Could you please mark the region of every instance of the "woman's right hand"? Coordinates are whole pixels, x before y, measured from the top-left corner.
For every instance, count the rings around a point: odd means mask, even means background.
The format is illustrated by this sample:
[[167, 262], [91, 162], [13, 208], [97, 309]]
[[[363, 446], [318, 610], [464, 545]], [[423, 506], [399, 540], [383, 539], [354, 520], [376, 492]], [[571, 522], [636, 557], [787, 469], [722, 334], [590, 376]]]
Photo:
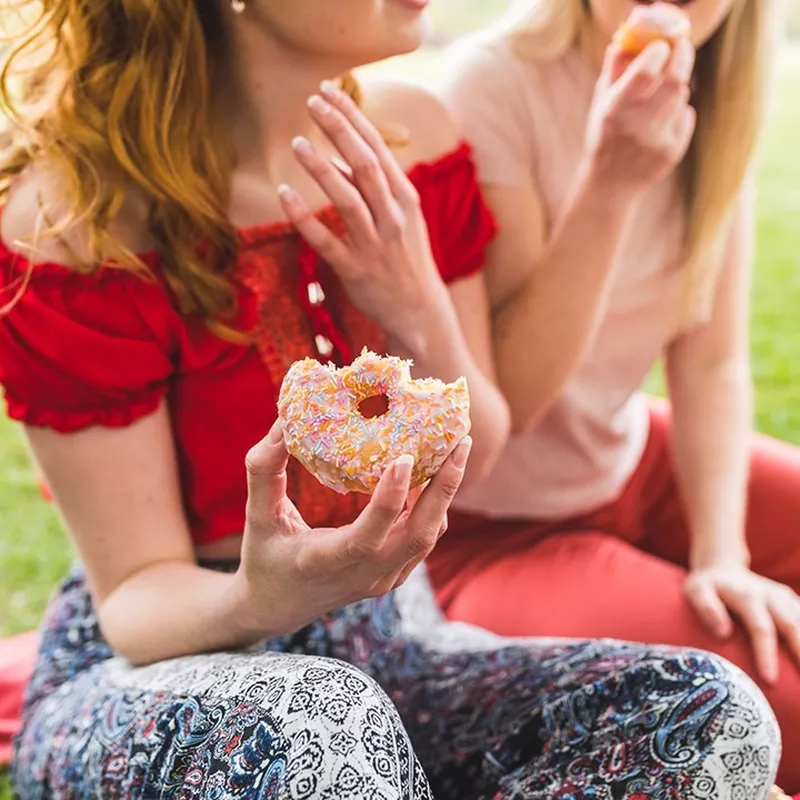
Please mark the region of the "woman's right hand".
[[325, 614], [365, 598], [381, 596], [403, 583], [414, 568], [431, 552], [447, 526], [447, 512], [461, 482], [472, 442], [468, 436], [455, 450], [439, 472], [421, 492], [409, 490], [413, 457], [404, 455], [387, 468], [366, 508], [352, 524], [336, 529], [310, 529], [286, 494], [286, 467], [288, 458], [280, 422], [276, 422], [268, 436], [251, 450], [247, 458], [249, 496], [240, 570], [237, 575], [239, 603], [244, 618], [239, 621], [249, 629], [270, 635], [294, 632]]
[[679, 39], [673, 47], [662, 41], [653, 42], [633, 59], [621, 52], [616, 42], [609, 46], [601, 75], [598, 81], [588, 121], [586, 147], [587, 168], [592, 176], [609, 189], [635, 194], [666, 177], [685, 158], [695, 130], [696, 114], [690, 103], [690, 85], [695, 59], [695, 49], [688, 39]]

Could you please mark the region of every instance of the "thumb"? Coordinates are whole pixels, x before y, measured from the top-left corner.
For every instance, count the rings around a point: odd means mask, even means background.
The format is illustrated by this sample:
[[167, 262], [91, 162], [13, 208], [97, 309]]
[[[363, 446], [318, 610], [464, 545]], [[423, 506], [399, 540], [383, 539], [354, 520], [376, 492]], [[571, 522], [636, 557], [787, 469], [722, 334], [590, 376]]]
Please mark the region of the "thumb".
[[269, 524], [273, 518], [276, 510], [283, 502], [286, 496], [288, 454], [286, 449], [283, 432], [280, 421], [276, 420], [269, 433], [248, 452], [245, 460], [248, 487], [247, 518], [250, 523]]
[[714, 586], [705, 580], [689, 577], [686, 587], [687, 598], [703, 624], [712, 635], [724, 640], [733, 634], [733, 623], [730, 615], [725, 605]]

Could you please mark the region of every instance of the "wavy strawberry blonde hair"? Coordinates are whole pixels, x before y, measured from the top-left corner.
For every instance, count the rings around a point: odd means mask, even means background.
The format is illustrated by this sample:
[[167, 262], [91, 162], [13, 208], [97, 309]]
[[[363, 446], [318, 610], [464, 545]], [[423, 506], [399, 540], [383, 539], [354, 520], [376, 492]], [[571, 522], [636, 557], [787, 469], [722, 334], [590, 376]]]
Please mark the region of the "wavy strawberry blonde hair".
[[[148, 227], [162, 255], [162, 268], [183, 313], [199, 315], [213, 324], [233, 311], [235, 294], [227, 274], [236, 257], [237, 235], [227, 216], [230, 176], [234, 161], [231, 145], [214, 112], [225, 47], [217, 3], [225, 0], [2, 0], [0, 21], [8, 48], [0, 76], [0, 112], [5, 118], [0, 151], [0, 202], [4, 202], [16, 178], [33, 162], [51, 163], [65, 180], [68, 214], [50, 223], [47, 233], [56, 235], [78, 222], [88, 231], [89, 261], [75, 266], [82, 271], [93, 272], [100, 264], [145, 273], [145, 264], [110, 234], [110, 226], [132, 187], [149, 202]], [[353, 79], [343, 81], [351, 94], [358, 94]]]
[[[682, 301], [675, 327], [680, 330], [707, 320], [711, 313], [717, 280], [721, 271], [729, 226], [740, 192], [751, 168], [765, 116], [770, 60], [775, 51], [777, 40], [773, 0], [734, 0], [730, 14], [717, 32], [699, 51], [695, 74], [694, 96], [698, 114], [696, 134], [682, 169], [688, 222]], [[558, 57], [580, 40], [587, 27], [589, 8], [587, 0], [517, 0], [508, 15], [490, 34], [508, 38], [522, 58], [545, 59]]]

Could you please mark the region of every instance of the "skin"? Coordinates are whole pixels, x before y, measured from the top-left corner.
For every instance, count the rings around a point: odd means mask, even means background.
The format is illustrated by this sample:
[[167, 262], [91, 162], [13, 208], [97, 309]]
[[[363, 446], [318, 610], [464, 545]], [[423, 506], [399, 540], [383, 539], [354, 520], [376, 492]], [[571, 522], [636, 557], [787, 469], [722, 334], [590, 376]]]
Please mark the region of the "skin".
[[[470, 471], [479, 477], [501, 450], [509, 426], [507, 407], [492, 383], [487, 301], [481, 279], [466, 279], [448, 292], [435, 269], [415, 191], [403, 172], [415, 162], [433, 160], [452, 149], [459, 140], [440, 104], [419, 90], [399, 85], [366, 86], [364, 114], [323, 82], [361, 64], [412, 50], [420, 44], [426, 27], [423, 12], [397, 0], [250, 0], [239, 16], [222, 2], [230, 55], [226, 76], [227, 113], [239, 164], [231, 178], [230, 219], [239, 226], [289, 217], [330, 260], [352, 300], [387, 330], [394, 353], [414, 358], [420, 373], [451, 380], [465, 374], [471, 387], [474, 429], [424, 490], [409, 494], [410, 455], [390, 465], [365, 511], [354, 523], [337, 530], [310, 530], [286, 496], [286, 452], [279, 425], [250, 451], [245, 464], [249, 490], [245, 531], [197, 550], [193, 547], [180, 493], [175, 444], [166, 407], [122, 430], [93, 428], [66, 436], [43, 428], [27, 428], [27, 437], [85, 565], [103, 631], [113, 648], [137, 665], [189, 653], [245, 646], [270, 635], [294, 631], [319, 616], [359, 599], [383, 594], [401, 583], [433, 547], [446, 528], [448, 507], [464, 476], [468, 454], [474, 450]], [[4, 212], [2, 234], [6, 242], [21, 240], [35, 230], [35, 197], [56, 210], [62, 201], [57, 174], [38, 164], [21, 180]], [[147, 205], [133, 192], [115, 225], [117, 234], [135, 250], [151, 246], [143, 221]], [[336, 203], [348, 224], [348, 235], [334, 250], [330, 237], [313, 223], [309, 210]], [[411, 144], [393, 157], [372, 125], [401, 124], [409, 131]], [[237, 574], [225, 575], [198, 568], [197, 557], [234, 558], [242, 556]], [[38, 241], [37, 257], [69, 263], [69, 255], [56, 241]], [[64, 235], [72, 252], [85, 252], [85, 232], [75, 228]], [[336, 153], [346, 162], [343, 171], [330, 165]]]
[[[645, 190], [673, 173], [684, 157], [694, 132], [695, 114], [688, 100], [696, 47], [709, 39], [730, 11], [734, 0], [697, 0], [684, 7], [692, 19], [694, 40], [679, 41], [673, 50], [663, 42], [652, 43], [635, 59], [622, 55], [611, 41], [614, 32], [637, 5], [627, 0], [591, 0], [591, 40], [604, 57], [588, 125], [585, 154], [562, 214], [547, 233], [538, 187], [512, 188], [487, 185], [484, 192], [502, 228], [487, 265], [487, 280], [494, 320], [494, 342], [499, 380], [512, 412], [513, 430], [522, 431], [536, 425], [584, 358], [604, 315], [616, 271], [617, 254]], [[692, 530], [690, 571], [685, 585], [687, 599], [705, 626], [722, 640], [734, 634], [734, 616], [748, 629], [760, 675], [770, 684], [777, 680], [779, 640], [800, 660], [800, 599], [791, 589], [751, 572], [745, 536], [745, 509], [752, 411], [752, 393], [747, 334], [749, 285], [752, 256], [753, 194], [746, 186], [734, 222], [711, 321], [665, 345], [668, 381], [674, 412], [674, 439], [677, 467]], [[519, 348], [520, 341], [544, 343], [538, 348]]]

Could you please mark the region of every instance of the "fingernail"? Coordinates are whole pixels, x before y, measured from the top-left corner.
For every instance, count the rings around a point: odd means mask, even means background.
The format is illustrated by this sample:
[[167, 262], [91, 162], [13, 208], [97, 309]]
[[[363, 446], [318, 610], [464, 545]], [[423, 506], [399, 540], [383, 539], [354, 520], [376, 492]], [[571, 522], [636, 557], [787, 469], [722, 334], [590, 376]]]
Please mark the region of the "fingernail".
[[333, 97], [337, 96], [341, 93], [338, 86], [335, 82], [329, 80], [325, 80], [320, 84], [320, 88], [323, 94]]
[[277, 420], [271, 429], [267, 437], [267, 442], [272, 445], [277, 445], [283, 440], [284, 434], [282, 426]]
[[286, 184], [281, 184], [278, 188], [278, 193], [280, 197], [287, 201], [291, 202], [295, 202], [298, 196], [296, 192], [291, 187]]
[[310, 142], [304, 136], [296, 136], [292, 141], [292, 148], [297, 152], [308, 155], [313, 152], [313, 148]]
[[404, 486], [409, 485], [414, 464], [414, 460], [413, 456], [407, 454], [399, 457], [394, 463], [394, 473], [393, 477], [395, 482], [398, 486]]
[[472, 440], [470, 436], [466, 436], [456, 449], [453, 455], [453, 462], [456, 467], [462, 470], [466, 465], [472, 445]]
[[314, 95], [309, 98], [308, 103], [309, 108], [321, 114], [326, 114], [330, 110], [330, 106], [321, 97]]

